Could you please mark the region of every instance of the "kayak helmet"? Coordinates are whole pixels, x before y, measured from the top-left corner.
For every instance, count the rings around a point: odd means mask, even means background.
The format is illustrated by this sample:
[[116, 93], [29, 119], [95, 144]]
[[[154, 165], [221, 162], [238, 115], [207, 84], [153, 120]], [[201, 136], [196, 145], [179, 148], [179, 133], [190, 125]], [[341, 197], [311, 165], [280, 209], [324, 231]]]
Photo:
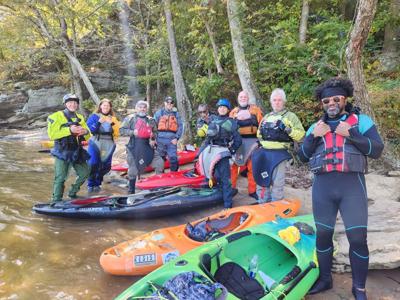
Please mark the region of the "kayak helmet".
[[228, 108], [230, 111], [231, 109], [231, 105], [228, 99], [224, 98], [220, 98], [222, 99], [219, 99], [216, 105], [217, 107], [224, 106]]
[[65, 104], [69, 101], [76, 101], [79, 105], [79, 98], [74, 94], [66, 94], [65, 96], [64, 94], [63, 100], [63, 104]]
[[172, 103], [173, 104], [174, 103], [174, 99], [170, 96], [166, 96], [168, 97], [165, 97], [164, 102], [168, 103]]

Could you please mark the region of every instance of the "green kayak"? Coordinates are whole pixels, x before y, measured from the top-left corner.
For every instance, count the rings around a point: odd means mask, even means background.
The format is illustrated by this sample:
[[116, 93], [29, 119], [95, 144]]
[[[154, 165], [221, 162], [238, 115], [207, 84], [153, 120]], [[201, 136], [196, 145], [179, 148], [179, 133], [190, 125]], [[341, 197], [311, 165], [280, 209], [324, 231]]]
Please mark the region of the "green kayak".
[[115, 299], [119, 300], [150, 299], [242, 299], [246, 300], [267, 299], [287, 299], [299, 300], [304, 296], [318, 278], [319, 272], [316, 264], [315, 251], [315, 227], [312, 215], [307, 215], [286, 219], [281, 219], [252, 227], [220, 238], [192, 250], [168, 263], [144, 277], [126, 290]]

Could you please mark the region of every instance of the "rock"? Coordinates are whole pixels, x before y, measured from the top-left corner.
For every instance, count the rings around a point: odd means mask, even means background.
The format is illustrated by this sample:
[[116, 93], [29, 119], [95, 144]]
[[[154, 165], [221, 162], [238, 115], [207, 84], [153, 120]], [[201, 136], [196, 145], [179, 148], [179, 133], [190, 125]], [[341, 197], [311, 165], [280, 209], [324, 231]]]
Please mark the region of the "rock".
[[26, 82], [16, 82], [14, 85], [14, 89], [17, 90], [25, 91], [29, 90], [30, 87], [29, 86]]
[[64, 87], [57, 86], [59, 87], [55, 87], [47, 89], [32, 90], [32, 89], [28, 90], [28, 95], [29, 99], [22, 111], [25, 113], [31, 113], [43, 111], [54, 111], [58, 109], [58, 108], [62, 108], [62, 100], [63, 96], [68, 92]]
[[[400, 204], [399, 200], [400, 190], [400, 180], [396, 177], [387, 177], [373, 173], [366, 175], [368, 195], [372, 201], [369, 201], [368, 239], [368, 243], [370, 254], [369, 269], [392, 269], [400, 267], [400, 230]], [[346, 272], [350, 271], [348, 252], [349, 247], [342, 220], [339, 218], [335, 231], [335, 240], [337, 241], [338, 251], [334, 259], [334, 263], [333, 267], [336, 272]]]
[[0, 94], [0, 115], [2, 120], [4, 120], [10, 117], [15, 115], [17, 111], [21, 110], [24, 106], [28, 99], [28, 98], [24, 93], [20, 92], [14, 92], [16, 93], [6, 94]]
[[113, 92], [116, 90], [120, 89], [122, 83], [126, 85], [127, 80], [119, 74], [115, 74], [111, 72], [107, 71], [93, 70], [93, 71], [88, 73], [88, 75], [93, 85], [94, 89], [98, 92]]
[[388, 176], [393, 177], [400, 177], [400, 171], [389, 171], [388, 174]]

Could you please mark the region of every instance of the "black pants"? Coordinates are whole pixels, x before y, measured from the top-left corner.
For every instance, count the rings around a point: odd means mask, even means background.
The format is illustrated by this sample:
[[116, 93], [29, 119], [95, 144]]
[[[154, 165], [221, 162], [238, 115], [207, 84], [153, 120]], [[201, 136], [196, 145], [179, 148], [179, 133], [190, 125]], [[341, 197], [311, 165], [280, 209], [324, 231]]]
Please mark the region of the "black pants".
[[352, 270], [353, 286], [357, 288], [365, 288], [369, 261], [369, 253], [367, 243], [367, 233], [368, 209], [366, 187], [364, 174], [358, 173], [351, 173], [332, 172], [324, 174], [316, 175], [313, 182], [312, 194], [313, 212], [317, 230], [317, 239], [316, 243], [318, 260], [320, 268], [320, 278], [323, 280], [331, 280], [331, 269], [332, 265], [333, 243], [332, 241], [337, 214], [339, 210], [344, 223], [348, 240], [350, 245], [349, 252], [350, 262]]

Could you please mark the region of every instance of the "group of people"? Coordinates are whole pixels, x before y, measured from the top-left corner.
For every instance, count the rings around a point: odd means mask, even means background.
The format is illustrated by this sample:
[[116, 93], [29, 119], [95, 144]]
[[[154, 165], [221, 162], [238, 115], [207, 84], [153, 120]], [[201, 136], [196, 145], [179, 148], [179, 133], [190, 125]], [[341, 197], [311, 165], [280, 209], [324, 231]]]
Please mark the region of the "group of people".
[[[63, 97], [64, 110], [55, 112], [48, 117], [48, 137], [55, 142], [51, 152], [55, 159], [55, 174], [53, 187], [52, 202], [56, 203], [62, 201], [66, 179], [71, 168], [73, 168], [78, 176], [68, 192], [68, 198], [78, 198], [77, 193], [87, 179], [88, 193], [100, 191], [103, 178], [111, 169], [112, 157], [116, 147], [115, 141], [119, 135], [130, 137], [126, 146], [128, 167], [129, 193], [135, 193], [136, 178], [149, 165], [153, 167], [156, 173], [162, 173], [164, 168], [164, 158], [168, 157], [171, 171], [178, 170], [177, 143], [183, 132], [183, 125], [179, 114], [174, 106], [174, 101], [172, 97], [165, 97], [164, 108], [157, 111], [153, 118], [148, 115], [148, 103], [144, 101], [137, 101], [135, 109], [135, 113], [126, 117], [121, 124], [113, 111], [112, 102], [108, 99], [101, 100], [94, 113], [90, 115], [86, 123], [83, 116], [78, 112], [79, 106], [79, 98], [73, 94], [68, 94]], [[84, 141], [88, 142], [87, 152], [83, 147]]]
[[[320, 277], [308, 293], [313, 294], [332, 288], [331, 272], [333, 251], [332, 239], [338, 210], [342, 216], [350, 246], [349, 252], [353, 281], [352, 293], [357, 300], [367, 299], [365, 288], [369, 257], [367, 242], [367, 229], [368, 207], [364, 174], [367, 167], [367, 157], [378, 158], [383, 150], [383, 143], [371, 118], [361, 113], [347, 99], [353, 95], [353, 86], [350, 80], [334, 77], [316, 87], [315, 95], [323, 109], [324, 115], [305, 132], [304, 128], [296, 114], [285, 109], [286, 95], [283, 89], [273, 89], [270, 98], [272, 111], [264, 116], [258, 105], [249, 103], [249, 94], [242, 90], [237, 97], [238, 106], [232, 109], [228, 99], [218, 99], [216, 116], [210, 113], [206, 104], [198, 105], [199, 116], [196, 126], [198, 136], [204, 138], [199, 155], [200, 168], [208, 179], [214, 178], [223, 195], [225, 209], [232, 207], [233, 190], [236, 186], [238, 175], [242, 166], [247, 166], [248, 193], [261, 203], [283, 199], [286, 167], [288, 161], [296, 154], [303, 162], [308, 162], [314, 177], [312, 192], [313, 212], [317, 231], [316, 248]], [[78, 176], [67, 195], [73, 199], [87, 178], [89, 191], [99, 191], [103, 177], [111, 168], [111, 158], [115, 148], [115, 138], [120, 134], [130, 137], [127, 149], [129, 192], [134, 193], [137, 176], [150, 164], [158, 174], [163, 172], [164, 158], [168, 155], [172, 171], [178, 170], [177, 143], [183, 132], [183, 124], [171, 97], [165, 98], [164, 108], [156, 112], [153, 119], [148, 114], [148, 103], [140, 100], [136, 105], [136, 112], [124, 119], [121, 126], [116, 118], [109, 100], [103, 99], [86, 124], [82, 115], [78, 114], [79, 100], [75, 95], [68, 94], [64, 98], [65, 109], [48, 116], [48, 135], [55, 143], [52, 153], [55, 157], [55, 176], [52, 201], [61, 201], [66, 177], [72, 165]], [[89, 140], [88, 154], [82, 147], [83, 140]], [[301, 143], [297, 154], [293, 150], [293, 143]]]

